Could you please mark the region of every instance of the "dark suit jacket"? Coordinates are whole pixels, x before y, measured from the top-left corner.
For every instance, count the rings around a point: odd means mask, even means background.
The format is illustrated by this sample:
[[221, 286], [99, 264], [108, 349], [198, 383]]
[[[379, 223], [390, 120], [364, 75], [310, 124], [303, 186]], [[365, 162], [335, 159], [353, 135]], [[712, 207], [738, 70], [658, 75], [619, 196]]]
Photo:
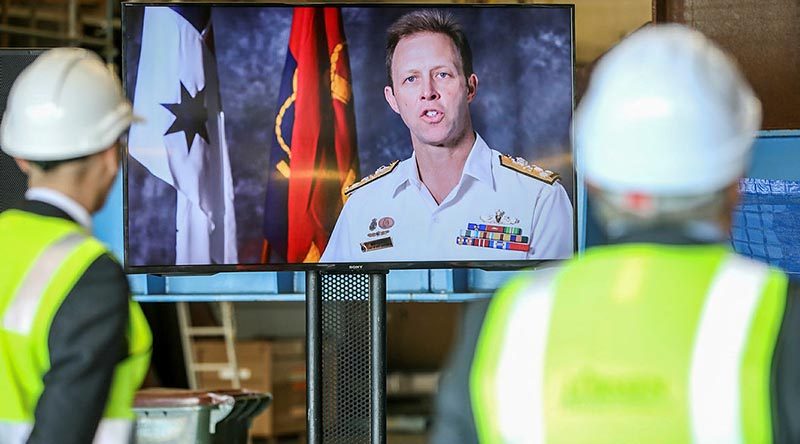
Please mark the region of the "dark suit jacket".
[[[91, 442], [105, 407], [115, 366], [128, 355], [127, 341], [129, 288], [127, 279], [118, 263], [110, 255], [105, 254], [96, 259], [78, 280], [57, 311], [51, 324], [48, 341], [51, 368], [44, 376], [44, 390], [36, 406], [34, 427], [28, 443], [47, 443], [82, 444]], [[24, 201], [16, 209], [44, 216], [72, 220], [65, 212], [49, 204], [37, 201]]]

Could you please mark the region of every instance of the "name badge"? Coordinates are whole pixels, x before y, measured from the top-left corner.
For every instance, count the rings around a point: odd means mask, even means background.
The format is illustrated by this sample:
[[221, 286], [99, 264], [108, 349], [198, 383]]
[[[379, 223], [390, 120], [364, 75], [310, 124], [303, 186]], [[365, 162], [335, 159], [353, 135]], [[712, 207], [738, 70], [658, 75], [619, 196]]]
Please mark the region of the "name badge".
[[367, 253], [365, 252], [375, 251], [379, 250], [393, 247], [392, 237], [386, 237], [370, 241], [364, 242], [360, 244], [362, 252]]

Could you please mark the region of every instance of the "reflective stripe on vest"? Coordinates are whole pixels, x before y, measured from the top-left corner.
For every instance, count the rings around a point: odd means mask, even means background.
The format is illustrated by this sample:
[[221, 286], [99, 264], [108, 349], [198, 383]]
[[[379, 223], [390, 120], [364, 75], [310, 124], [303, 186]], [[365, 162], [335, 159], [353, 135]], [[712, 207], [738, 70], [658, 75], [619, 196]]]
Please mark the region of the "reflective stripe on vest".
[[[542, 276], [539, 272], [515, 280], [496, 295], [482, 329], [469, 382], [475, 419], [481, 443], [597, 442], [602, 443], [646, 442], [771, 442], [771, 425], [769, 384], [773, 350], [782, 319], [786, 290], [786, 277], [761, 264], [708, 247], [686, 262], [677, 248], [620, 249], [600, 258], [593, 270], [606, 277], [597, 280], [585, 275], [587, 268], [574, 267], [582, 260], [572, 261], [555, 277]], [[686, 282], [663, 282], [653, 287], [653, 277], [672, 276], [658, 271], [665, 263], [685, 266]], [[641, 319], [625, 318], [631, 306]], [[657, 324], [653, 333], [646, 327]]]
[[[740, 409], [739, 373], [751, 320], [766, 280], [769, 269], [737, 256], [730, 255], [713, 281], [703, 309], [692, 354], [690, 374], [690, 400], [689, 405], [694, 442], [699, 444], [742, 443]], [[735, 304], [730, 302], [732, 294], [742, 295]]]
[[[132, 436], [133, 424], [132, 420], [114, 419], [102, 419], [98, 424], [92, 444], [122, 444], [130, 442]], [[12, 422], [0, 420], [0, 444], [22, 444], [26, 442], [32, 430], [32, 424], [27, 422]]]
[[114, 419], [104, 418], [99, 423], [93, 440], [93, 444], [122, 444], [130, 442], [133, 430], [133, 421], [124, 419]]
[[[532, 279], [517, 278], [497, 294], [492, 304], [491, 324], [482, 330], [480, 342], [497, 343], [504, 340], [503, 347], [479, 349], [475, 362], [470, 381], [472, 405], [480, 405], [481, 409], [474, 409], [478, 423], [491, 424], [487, 427], [477, 428], [482, 442], [492, 442], [493, 430], [500, 430], [505, 441], [524, 443], [544, 443], [543, 386], [544, 378], [542, 362], [545, 356], [546, 341], [554, 292], [555, 278], [559, 270], [554, 268], [537, 271]], [[483, 378], [491, 379], [496, 384], [485, 384]], [[527, 409], [519, 409], [518, 405], [528, 405]], [[526, 294], [524, 298], [515, 297], [519, 294]], [[527, 381], [524, 385], [519, 384], [520, 380]]]
[[46, 288], [66, 258], [70, 256], [87, 238], [83, 233], [72, 232], [67, 234], [47, 248], [30, 268], [22, 282], [11, 299], [11, 303], [3, 318], [3, 327], [8, 330], [23, 335], [28, 335], [32, 328], [34, 319], [45, 293]]
[[22, 444], [26, 442], [32, 430], [32, 425], [27, 422], [16, 422], [0, 420], [0, 444]]

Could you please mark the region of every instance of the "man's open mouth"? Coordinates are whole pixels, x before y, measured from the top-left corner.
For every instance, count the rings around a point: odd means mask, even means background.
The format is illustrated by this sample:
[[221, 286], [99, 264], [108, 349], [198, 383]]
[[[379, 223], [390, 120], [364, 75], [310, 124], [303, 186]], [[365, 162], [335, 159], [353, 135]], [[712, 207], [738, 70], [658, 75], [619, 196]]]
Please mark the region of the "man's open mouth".
[[422, 119], [430, 123], [437, 123], [441, 121], [444, 117], [444, 113], [438, 110], [434, 109], [425, 109], [421, 114]]

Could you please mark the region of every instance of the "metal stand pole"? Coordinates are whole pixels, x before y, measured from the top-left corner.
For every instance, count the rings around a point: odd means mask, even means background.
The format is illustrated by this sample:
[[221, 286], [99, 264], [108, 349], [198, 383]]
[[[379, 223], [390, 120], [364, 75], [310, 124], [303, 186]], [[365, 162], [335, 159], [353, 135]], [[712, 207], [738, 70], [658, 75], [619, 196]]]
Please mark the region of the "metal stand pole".
[[370, 365], [371, 385], [371, 444], [386, 444], [386, 273], [380, 272], [370, 273], [369, 291], [370, 295], [371, 360]]
[[322, 444], [322, 385], [321, 354], [322, 342], [321, 289], [320, 272], [315, 270], [306, 271], [306, 351], [307, 403], [307, 432], [308, 444]]

